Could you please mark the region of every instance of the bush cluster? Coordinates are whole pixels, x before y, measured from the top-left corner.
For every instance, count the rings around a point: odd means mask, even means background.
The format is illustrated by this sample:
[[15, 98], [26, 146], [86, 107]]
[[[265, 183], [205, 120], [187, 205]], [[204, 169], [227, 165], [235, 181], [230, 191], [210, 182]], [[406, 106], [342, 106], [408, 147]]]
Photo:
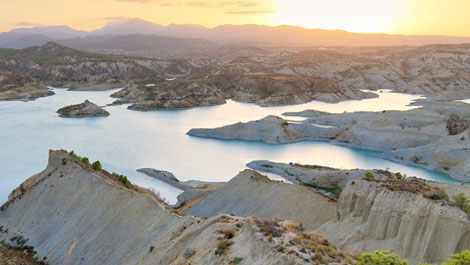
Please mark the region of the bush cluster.
[[76, 159], [82, 162], [83, 164], [88, 165], [89, 163], [89, 159], [86, 157], [84, 157], [78, 156], [73, 150], [69, 152], [70, 155]]

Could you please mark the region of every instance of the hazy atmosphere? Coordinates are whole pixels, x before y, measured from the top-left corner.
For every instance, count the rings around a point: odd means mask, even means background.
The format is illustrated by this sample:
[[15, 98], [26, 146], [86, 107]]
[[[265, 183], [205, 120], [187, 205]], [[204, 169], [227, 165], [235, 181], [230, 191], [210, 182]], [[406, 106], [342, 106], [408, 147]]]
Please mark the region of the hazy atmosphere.
[[90, 31], [101, 27], [108, 22], [137, 17], [162, 25], [175, 24], [196, 24], [211, 28], [219, 25], [232, 24], [291, 25], [309, 28], [334, 29], [342, 29], [350, 32], [431, 35], [470, 36], [470, 21], [468, 14], [470, 2], [466, 0], [383, 0], [379, 1], [371, 0], [287, 0], [195, 1], [185, 0], [177, 1], [155, 0], [70, 0], [66, 1], [54, 0], [20, 0], [16, 1], [2, 1], [0, 12], [0, 30], [6, 31], [18, 27], [28, 27], [50, 25], [68, 25], [75, 29]]

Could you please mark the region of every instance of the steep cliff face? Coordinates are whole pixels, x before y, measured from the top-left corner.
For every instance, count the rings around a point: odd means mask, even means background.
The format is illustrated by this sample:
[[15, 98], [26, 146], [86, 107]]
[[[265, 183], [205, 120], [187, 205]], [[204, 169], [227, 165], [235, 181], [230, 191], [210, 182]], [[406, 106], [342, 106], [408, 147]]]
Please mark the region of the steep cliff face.
[[[189, 264], [226, 264], [235, 258], [242, 258], [242, 264], [296, 264], [295, 258], [276, 251], [259, 239], [257, 231], [249, 219], [233, 216], [219, 215], [206, 219], [178, 215], [160, 205], [153, 197], [124, 187], [107, 178], [104, 173], [87, 169], [64, 151], [55, 151], [50, 154], [49, 164], [44, 171], [30, 178], [11, 194], [8, 202], [0, 208], [0, 239], [10, 244], [32, 246], [41, 260], [45, 259], [49, 264]], [[225, 229], [234, 230], [229, 243], [222, 253], [216, 253], [220, 242], [221, 230]]]
[[453, 253], [470, 248], [470, 224], [469, 217], [461, 210], [443, 201], [427, 199], [422, 194], [405, 191], [393, 191], [376, 182], [370, 182], [363, 180], [353, 180], [343, 191], [337, 207], [338, 219], [321, 226], [317, 231], [342, 248], [347, 250], [362, 251], [373, 251], [379, 249], [386, 249], [398, 254], [414, 263], [424, 261], [434, 263], [439, 263], [445, 260]]
[[314, 190], [310, 188], [298, 185], [294, 185], [270, 180], [266, 177], [252, 170], [245, 170], [217, 191], [195, 205], [187, 213], [202, 217], [208, 217], [218, 213], [234, 213], [238, 215], [247, 217], [253, 215], [265, 218], [282, 218], [292, 220], [302, 224], [305, 228], [310, 230], [315, 229], [336, 217], [336, 213], [335, 208], [336, 204], [335, 200], [328, 198]]

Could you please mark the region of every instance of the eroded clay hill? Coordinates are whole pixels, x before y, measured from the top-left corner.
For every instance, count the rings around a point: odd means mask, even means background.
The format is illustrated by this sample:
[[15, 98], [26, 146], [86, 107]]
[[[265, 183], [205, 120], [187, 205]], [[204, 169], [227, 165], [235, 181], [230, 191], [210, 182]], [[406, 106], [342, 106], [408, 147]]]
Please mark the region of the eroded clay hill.
[[[8, 202], [1, 207], [0, 218], [0, 238], [5, 244], [34, 247], [38, 258], [50, 264], [227, 264], [305, 264], [321, 258], [325, 263], [349, 264], [353, 257], [343, 253], [332, 258], [325, 254], [317, 255], [314, 249], [318, 248], [339, 253], [318, 234], [304, 232], [293, 222], [278, 220], [267, 220], [226, 215], [215, 215], [207, 219], [178, 215], [160, 203], [147, 191], [136, 186], [127, 187], [121, 183], [112, 175], [104, 171], [95, 171], [64, 151], [51, 151], [48, 166], [44, 171], [28, 179], [10, 195]], [[281, 243], [285, 245], [281, 251], [275, 248]], [[298, 238], [294, 244], [286, 244], [294, 238]], [[310, 249], [305, 250], [307, 243]], [[301, 248], [304, 254], [299, 255]]]

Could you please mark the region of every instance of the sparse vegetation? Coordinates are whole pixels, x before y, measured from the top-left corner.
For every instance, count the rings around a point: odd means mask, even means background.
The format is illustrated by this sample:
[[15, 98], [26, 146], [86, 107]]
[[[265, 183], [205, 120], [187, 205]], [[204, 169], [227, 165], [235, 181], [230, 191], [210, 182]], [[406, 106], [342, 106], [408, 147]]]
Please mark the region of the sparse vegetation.
[[293, 165], [297, 167], [308, 169], [314, 170], [318, 169], [322, 169], [333, 170], [335, 169], [330, 167], [318, 165], [307, 165], [296, 163], [292, 163], [292, 162], [288, 164]]
[[339, 187], [331, 187], [323, 186], [313, 183], [309, 183], [301, 182], [302, 185], [313, 188], [318, 190], [322, 190], [330, 193], [337, 199], [339, 198], [342, 191], [343, 190]]
[[178, 205], [173, 207], [173, 209], [177, 210], [180, 209], [185, 206], [187, 202], [185, 201], [182, 202]]
[[235, 265], [241, 263], [241, 262], [243, 259], [244, 258], [237, 257], [233, 259], [232, 259], [229, 264], [230, 265]]
[[266, 219], [256, 219], [255, 222], [259, 229], [262, 234], [267, 237], [280, 237], [285, 230], [276, 220]]
[[217, 246], [217, 250], [215, 252], [216, 255], [224, 255], [229, 248], [232, 243], [227, 239], [224, 239], [220, 240]]
[[113, 175], [122, 183], [127, 187], [125, 188], [131, 188], [132, 186], [131, 182], [128, 180], [127, 176], [115, 173], [114, 171], [112, 174]]
[[224, 235], [223, 239], [232, 239], [235, 235], [235, 231], [232, 229], [222, 229], [217, 232], [223, 235]]

